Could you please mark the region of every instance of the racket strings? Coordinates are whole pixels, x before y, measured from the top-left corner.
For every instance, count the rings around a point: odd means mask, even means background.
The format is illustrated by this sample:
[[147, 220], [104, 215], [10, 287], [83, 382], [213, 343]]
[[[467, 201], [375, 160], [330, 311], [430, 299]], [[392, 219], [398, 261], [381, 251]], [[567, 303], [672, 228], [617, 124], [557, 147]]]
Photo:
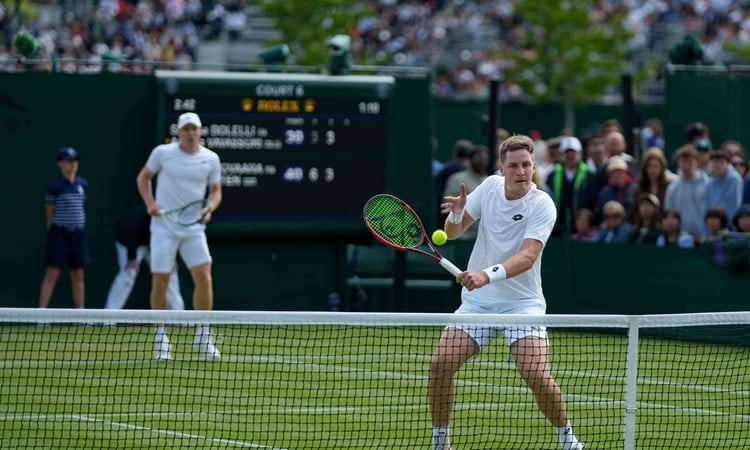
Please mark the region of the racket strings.
[[406, 248], [417, 248], [423, 241], [423, 234], [421, 222], [404, 203], [392, 196], [383, 195], [372, 198], [365, 207], [365, 217], [371, 229], [382, 239], [396, 246]]

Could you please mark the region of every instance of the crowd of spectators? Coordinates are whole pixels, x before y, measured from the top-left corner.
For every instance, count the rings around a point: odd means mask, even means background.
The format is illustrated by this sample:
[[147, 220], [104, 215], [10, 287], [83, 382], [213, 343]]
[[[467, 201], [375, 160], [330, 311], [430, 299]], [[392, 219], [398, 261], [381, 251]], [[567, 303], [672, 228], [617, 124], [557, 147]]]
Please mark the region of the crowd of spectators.
[[[354, 31], [358, 38], [357, 51], [364, 57], [370, 57], [378, 64], [427, 66], [435, 69], [435, 95], [464, 98], [487, 98], [489, 79], [501, 79], [501, 97], [510, 98], [524, 95], [519, 87], [503, 77], [504, 71], [516, 62], [508, 59], [506, 49], [519, 49], [524, 22], [515, 9], [513, 0], [370, 0], [379, 14], [362, 19]], [[604, 26], [614, 14], [624, 13], [624, 26], [632, 32], [633, 37], [627, 44], [630, 56], [639, 55], [664, 62], [668, 60], [669, 47], [685, 35], [693, 35], [703, 46], [702, 63], [710, 64], [731, 62], [732, 56], [726, 50], [726, 42], [750, 43], [750, 9], [746, 3], [727, 0], [594, 0], [590, 15], [593, 27]]]
[[[57, 66], [55, 70], [71, 73], [99, 72], [105, 62], [111, 70], [113, 63], [128, 63], [115, 66], [118, 71], [139, 73], [151, 71], [155, 68], [176, 69], [190, 69], [196, 61], [198, 44], [203, 40], [216, 38], [222, 31], [235, 32], [237, 24], [244, 27], [244, 21], [236, 19], [244, 14], [244, 0], [128, 0], [98, 0], [95, 7], [78, 10], [60, 8], [64, 13], [59, 23], [49, 23], [38, 14], [27, 23], [21, 23], [11, 12], [0, 9], [0, 70], [11, 71], [18, 69], [18, 55], [12, 43], [14, 35], [21, 29], [31, 33], [41, 45], [32, 59], [49, 61]], [[36, 65], [32, 70], [51, 70], [50, 64]], [[47, 4], [57, 4], [59, 0], [47, 0]]]
[[[504, 78], [504, 70], [516, 63], [508, 58], [506, 50], [520, 48], [524, 20], [514, 9], [515, 0], [369, 0], [375, 13], [360, 20], [352, 30], [354, 62], [395, 66], [424, 66], [434, 70], [434, 95], [458, 98], [487, 98], [489, 79], [501, 79], [501, 97], [510, 98], [524, 95], [519, 86]], [[23, 24], [0, 6], [0, 70], [15, 70], [17, 57], [11, 44], [14, 33], [25, 27], [43, 44], [41, 56], [58, 60], [63, 70], [84, 72], [99, 70], [103, 61], [131, 61], [122, 70], [145, 71], [157, 65], [182, 69], [190, 68], [196, 61], [196, 49], [202, 40], [215, 38], [224, 32], [232, 39], [237, 39], [242, 29], [247, 26], [246, 0], [98, 0], [84, 3], [96, 6], [84, 11], [67, 10], [59, 23], [43, 23], [38, 16]], [[623, 14], [625, 27], [632, 31], [633, 38], [627, 44], [631, 57], [638, 54], [660, 61], [668, 60], [668, 47], [685, 35], [695, 36], [703, 47], [702, 62], [706, 64], [732, 62], [732, 56], [726, 49], [726, 42], [750, 44], [750, 8], [746, 3], [727, 0], [596, 0], [589, 16], [594, 26], [604, 25], [616, 14]], [[39, 4], [68, 5], [64, 0], [42, 0]]]
[[[673, 152], [673, 163], [666, 158], [661, 137], [661, 122], [655, 118], [646, 122], [650, 132], [641, 132], [642, 144], [646, 149], [639, 158], [628, 148], [617, 120], [607, 120], [594, 135], [586, 137], [583, 143], [576, 136], [558, 136], [543, 140], [534, 129], [537, 140], [537, 172], [534, 183], [552, 197], [558, 212], [558, 218], [553, 234], [580, 241], [645, 244], [662, 246], [696, 247], [712, 242], [738, 238], [750, 240], [750, 178], [745, 147], [740, 142], [729, 139], [714, 147], [707, 126], [699, 122], [688, 124], [685, 130], [685, 143]], [[448, 173], [457, 174], [471, 163], [466, 159], [460, 166], [462, 149], [471, 148], [471, 143], [460, 139], [454, 149], [454, 158], [446, 168], [437, 172], [436, 181]], [[437, 197], [456, 194], [445, 189]], [[443, 186], [449, 186], [454, 175], [449, 175]]]

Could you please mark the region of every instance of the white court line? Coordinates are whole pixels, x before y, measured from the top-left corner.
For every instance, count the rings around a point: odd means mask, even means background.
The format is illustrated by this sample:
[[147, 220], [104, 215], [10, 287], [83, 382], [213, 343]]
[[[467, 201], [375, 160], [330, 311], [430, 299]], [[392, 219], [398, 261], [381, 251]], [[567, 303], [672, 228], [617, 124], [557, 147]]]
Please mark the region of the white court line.
[[59, 415], [63, 418], [68, 417], [79, 421], [100, 423], [112, 426], [167, 435], [172, 437], [198, 439], [210, 442], [238, 447], [244, 447], [278, 450], [286, 450], [280, 448], [233, 440], [212, 438], [205, 436], [153, 428], [101, 419], [86, 416], [76, 415]]
[[[312, 354], [310, 358], [264, 357], [255, 356], [247, 357], [230, 355], [222, 360], [222, 362], [231, 362], [290, 363], [299, 363], [318, 368], [331, 368], [330, 364], [307, 363], [304, 359], [322, 359]], [[744, 420], [750, 420], [750, 415], [734, 414], [699, 408], [691, 408], [647, 402], [638, 402], [639, 407], [645, 407], [663, 410], [678, 410], [699, 415], [735, 417]], [[427, 376], [417, 375], [400, 372], [386, 371], [378, 371], [344, 366], [337, 364], [335, 366], [339, 372], [354, 372], [367, 373], [382, 379], [391, 380], [406, 379], [423, 381], [428, 380]], [[491, 383], [469, 381], [458, 378], [456, 382], [456, 386], [490, 387], [494, 392], [507, 393], [524, 393], [531, 396], [529, 389], [524, 387], [503, 386]], [[574, 394], [566, 393], [566, 397], [569, 401], [574, 399], [584, 403], [594, 401], [619, 405], [624, 401], [611, 399], [607, 397], [594, 396], [585, 394]], [[498, 366], [505, 366], [511, 364], [506, 362], [493, 363], [486, 360], [483, 365], [491, 364]], [[567, 371], [575, 373], [579, 376], [587, 376], [584, 372]], [[126, 360], [127, 363], [134, 363], [139, 361]], [[151, 360], [144, 360], [139, 363], [147, 363]], [[619, 379], [619, 377], [606, 377], [612, 379]], [[6, 420], [4, 416], [0, 416], [0, 420]], [[323, 407], [320, 411], [328, 411]], [[658, 380], [652, 382], [658, 384]], [[691, 385], [689, 389], [695, 389]]]

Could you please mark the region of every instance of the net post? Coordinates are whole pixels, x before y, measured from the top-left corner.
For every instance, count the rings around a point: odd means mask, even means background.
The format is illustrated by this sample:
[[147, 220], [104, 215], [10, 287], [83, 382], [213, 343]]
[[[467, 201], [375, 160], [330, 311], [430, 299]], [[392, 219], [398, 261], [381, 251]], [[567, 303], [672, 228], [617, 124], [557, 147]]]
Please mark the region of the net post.
[[625, 380], [624, 433], [624, 450], [635, 450], [635, 445], [636, 419], [637, 405], [638, 352], [639, 338], [639, 316], [630, 316], [629, 321], [627, 353]]

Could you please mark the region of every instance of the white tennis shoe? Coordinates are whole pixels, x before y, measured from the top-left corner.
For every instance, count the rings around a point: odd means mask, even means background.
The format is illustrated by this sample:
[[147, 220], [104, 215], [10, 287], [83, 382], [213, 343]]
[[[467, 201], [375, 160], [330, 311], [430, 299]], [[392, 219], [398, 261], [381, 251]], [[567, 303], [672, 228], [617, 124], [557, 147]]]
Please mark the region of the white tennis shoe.
[[576, 442], [570, 444], [566, 444], [562, 446], [563, 450], [583, 450], [584, 448], [584, 444], [580, 442], [576, 441]]
[[171, 343], [166, 335], [162, 335], [161, 337], [157, 336], [155, 343], [154, 354], [154, 359], [158, 361], [167, 361], [172, 359], [171, 350]]
[[446, 435], [441, 435], [437, 436], [433, 436], [432, 450], [451, 450], [449, 437]]
[[221, 358], [221, 355], [219, 351], [215, 346], [211, 335], [196, 335], [193, 345], [193, 347], [196, 351], [200, 353], [203, 358], [207, 360], [217, 360]]

